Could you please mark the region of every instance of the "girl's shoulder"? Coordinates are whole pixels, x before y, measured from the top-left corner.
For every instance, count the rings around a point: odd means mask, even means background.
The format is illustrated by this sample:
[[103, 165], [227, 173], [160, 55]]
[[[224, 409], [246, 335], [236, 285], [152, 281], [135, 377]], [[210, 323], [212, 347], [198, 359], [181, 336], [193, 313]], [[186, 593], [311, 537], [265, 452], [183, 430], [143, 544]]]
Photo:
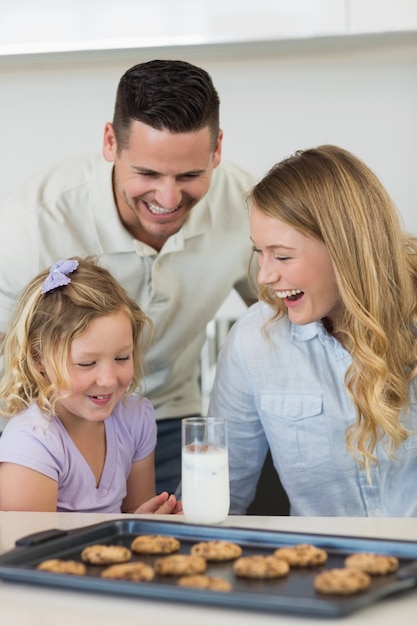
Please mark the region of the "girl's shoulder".
[[117, 404], [113, 412], [117, 416], [129, 415], [133, 413], [136, 415], [140, 414], [143, 415], [153, 414], [154, 411], [153, 406], [149, 399], [136, 393], [133, 393], [127, 397], [120, 400]]
[[152, 433], [156, 432], [156, 420], [153, 406], [149, 399], [134, 393], [123, 400], [119, 401], [112, 413], [111, 420], [114, 429], [120, 436], [125, 437], [141, 438], [147, 433]]
[[56, 458], [61, 454], [63, 448], [65, 447], [63, 434], [58, 425], [57, 420], [53, 417], [50, 419], [44, 415], [37, 405], [31, 405], [20, 413], [10, 418], [7, 423], [0, 438], [0, 454], [3, 460], [5, 456], [13, 462], [11, 455], [18, 454], [20, 458], [31, 458], [32, 460], [42, 458], [49, 454]]
[[14, 416], [8, 419], [7, 423], [4, 429], [4, 433], [15, 430], [26, 430], [43, 432], [44, 433], [56, 430], [56, 424], [54, 418], [46, 416], [37, 404], [33, 404]]
[[116, 424], [123, 424], [130, 430], [139, 428], [140, 430], [147, 427], [151, 424], [156, 423], [155, 412], [152, 404], [149, 399], [136, 393], [134, 393], [129, 396], [119, 401], [113, 411], [112, 416]]

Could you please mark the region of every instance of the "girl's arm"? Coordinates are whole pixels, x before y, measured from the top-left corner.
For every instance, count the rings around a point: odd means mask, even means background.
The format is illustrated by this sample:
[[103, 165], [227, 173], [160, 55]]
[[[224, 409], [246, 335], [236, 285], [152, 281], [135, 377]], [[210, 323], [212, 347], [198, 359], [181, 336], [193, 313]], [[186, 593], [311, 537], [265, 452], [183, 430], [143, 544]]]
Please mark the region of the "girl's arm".
[[134, 463], [127, 481], [127, 494], [122, 505], [122, 513], [146, 513], [171, 514], [182, 513], [182, 508], [181, 503], [177, 501], [174, 495], [163, 492], [155, 497], [155, 483], [154, 452], [143, 459]]
[[55, 512], [57, 509], [58, 487], [57, 482], [41, 473], [14, 463], [4, 462], [0, 464], [0, 510], [7, 511], [30, 511]]

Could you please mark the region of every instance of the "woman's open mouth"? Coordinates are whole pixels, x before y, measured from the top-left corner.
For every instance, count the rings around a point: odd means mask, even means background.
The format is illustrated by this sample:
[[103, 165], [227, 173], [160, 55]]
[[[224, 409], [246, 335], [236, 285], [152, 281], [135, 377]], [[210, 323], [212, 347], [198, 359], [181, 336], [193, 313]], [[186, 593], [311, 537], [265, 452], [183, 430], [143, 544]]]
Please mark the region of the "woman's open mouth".
[[303, 296], [304, 292], [302, 290], [298, 289], [294, 289], [292, 290], [275, 291], [276, 294], [279, 298], [292, 301], [295, 301], [299, 299]]

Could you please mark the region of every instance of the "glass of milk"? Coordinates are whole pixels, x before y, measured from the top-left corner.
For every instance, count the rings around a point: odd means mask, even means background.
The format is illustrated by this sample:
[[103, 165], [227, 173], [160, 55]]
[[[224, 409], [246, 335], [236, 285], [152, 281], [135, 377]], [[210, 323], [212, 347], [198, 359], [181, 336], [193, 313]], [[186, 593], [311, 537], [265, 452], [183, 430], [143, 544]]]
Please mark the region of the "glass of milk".
[[226, 423], [225, 419], [214, 417], [191, 417], [182, 419], [182, 506], [186, 522], [206, 524], [218, 523], [224, 520], [228, 515], [230, 503], [229, 486], [229, 474], [227, 440]]

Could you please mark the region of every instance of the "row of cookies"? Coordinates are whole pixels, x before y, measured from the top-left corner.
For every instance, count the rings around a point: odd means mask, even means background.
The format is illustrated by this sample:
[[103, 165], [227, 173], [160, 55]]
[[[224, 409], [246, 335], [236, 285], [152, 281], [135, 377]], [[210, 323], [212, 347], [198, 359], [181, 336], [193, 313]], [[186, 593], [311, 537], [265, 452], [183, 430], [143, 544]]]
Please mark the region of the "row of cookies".
[[[86, 573], [86, 564], [109, 566], [100, 572], [103, 578], [120, 578], [125, 580], [150, 581], [155, 576], [176, 576], [180, 585], [227, 591], [231, 589], [230, 583], [222, 578], [206, 576], [207, 562], [217, 562], [234, 560], [233, 571], [237, 577], [261, 580], [286, 577], [291, 568], [320, 566], [326, 563], [328, 557], [326, 551], [309, 544], [301, 544], [293, 546], [277, 548], [271, 555], [255, 555], [242, 557], [242, 547], [232, 542], [215, 540], [196, 543], [191, 548], [189, 555], [175, 554], [180, 548], [180, 541], [172, 536], [152, 535], [141, 535], [134, 538], [129, 548], [124, 546], [95, 544], [87, 547], [81, 552], [81, 562], [56, 559], [45, 561], [38, 566], [39, 570], [82, 575]], [[345, 595], [355, 593], [369, 587], [372, 575], [393, 573], [398, 567], [398, 558], [368, 553], [359, 553], [348, 556], [345, 561], [345, 567], [326, 570], [315, 577], [314, 588], [320, 593]], [[130, 562], [133, 553], [144, 555], [169, 555], [155, 560], [153, 567], [142, 562]]]
[[[237, 577], [264, 579], [277, 578], [287, 575], [290, 567], [306, 567], [321, 564], [327, 559], [327, 554], [322, 550], [306, 545], [278, 549], [270, 556], [256, 555], [242, 558], [242, 548], [236, 543], [218, 540], [199, 542], [192, 546], [189, 554], [172, 554], [179, 551], [180, 543], [176, 538], [157, 535], [143, 535], [134, 538], [129, 548], [124, 546], [95, 544], [85, 547], [81, 553], [81, 562], [56, 559], [42, 562], [37, 569], [82, 575], [86, 573], [85, 563], [102, 566], [109, 566], [101, 572], [101, 576], [121, 578], [131, 580], [152, 580], [155, 573], [160, 576], [180, 576], [180, 584], [191, 586], [205, 586], [219, 588], [229, 587], [226, 581], [212, 580], [206, 576], [207, 562], [222, 562], [234, 560], [233, 571]], [[132, 552], [143, 555], [169, 555], [155, 560], [153, 567], [139, 562], [130, 562]]]

